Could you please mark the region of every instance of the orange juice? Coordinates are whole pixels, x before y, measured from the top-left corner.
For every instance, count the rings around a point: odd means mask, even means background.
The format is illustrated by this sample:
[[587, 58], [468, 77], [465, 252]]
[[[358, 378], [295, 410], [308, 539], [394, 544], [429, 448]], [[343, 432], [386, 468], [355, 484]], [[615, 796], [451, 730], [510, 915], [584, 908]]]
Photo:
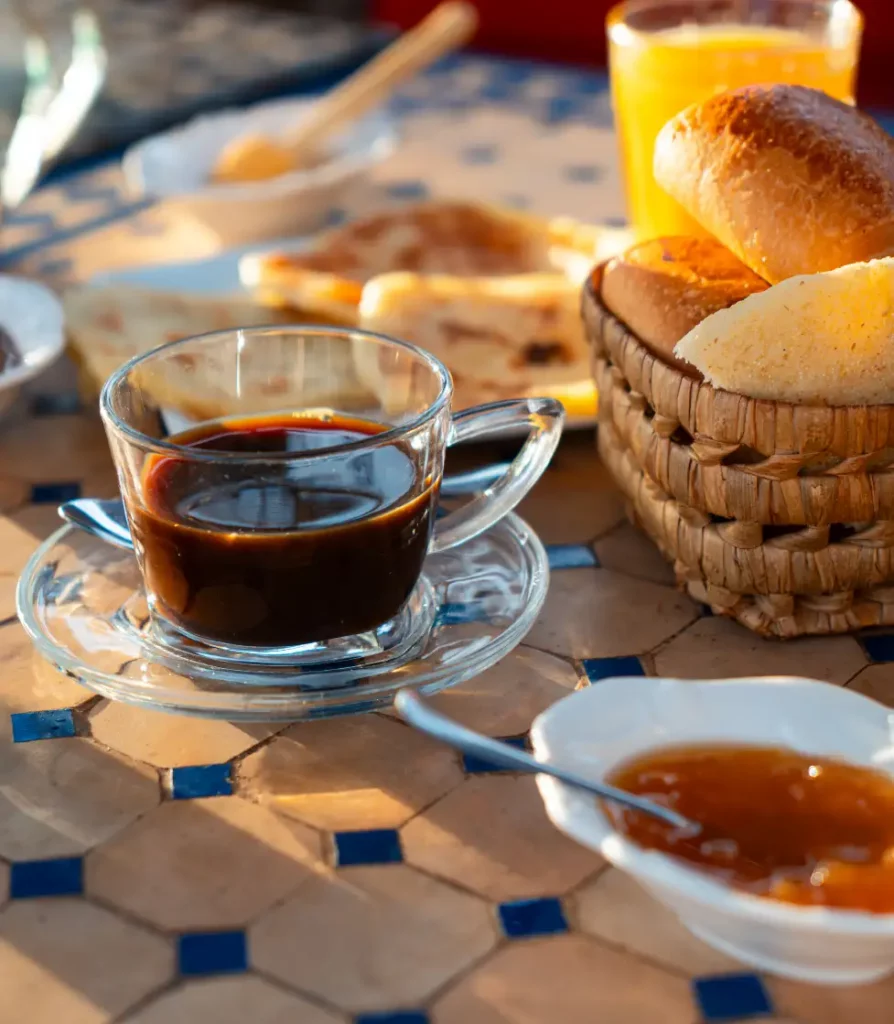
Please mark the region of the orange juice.
[[[682, 109], [717, 92], [750, 84], [788, 83], [812, 86], [842, 100], [853, 102], [861, 23], [859, 13], [847, 3], [842, 9], [851, 19], [817, 32], [815, 20], [803, 28], [763, 24], [693, 22], [667, 25], [666, 15], [651, 32], [637, 28], [635, 14], [649, 9], [649, 4], [635, 3], [618, 6], [609, 14], [608, 25], [612, 96], [623, 164], [629, 217], [638, 238], [700, 231], [678, 204], [663, 192], [652, 177], [653, 144], [662, 125]], [[832, 9], [836, 4], [804, 4], [804, 9], [813, 6]], [[748, 0], [734, 8], [747, 14]], [[674, 8], [673, 2], [650, 5]], [[775, 1], [792, 7], [792, 0]], [[693, 3], [678, 6], [693, 10]]]

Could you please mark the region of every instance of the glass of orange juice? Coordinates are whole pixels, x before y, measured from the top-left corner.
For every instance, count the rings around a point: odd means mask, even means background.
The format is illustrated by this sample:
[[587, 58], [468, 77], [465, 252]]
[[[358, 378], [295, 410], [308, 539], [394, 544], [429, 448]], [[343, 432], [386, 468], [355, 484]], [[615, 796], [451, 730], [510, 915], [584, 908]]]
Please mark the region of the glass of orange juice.
[[820, 89], [852, 104], [863, 19], [850, 0], [629, 0], [611, 9], [607, 21], [611, 91], [620, 146], [630, 223], [639, 239], [672, 234], [700, 234], [704, 233], [654, 181], [652, 169], [654, 142], [663, 124], [682, 109], [719, 91], [751, 84], [792, 83]]

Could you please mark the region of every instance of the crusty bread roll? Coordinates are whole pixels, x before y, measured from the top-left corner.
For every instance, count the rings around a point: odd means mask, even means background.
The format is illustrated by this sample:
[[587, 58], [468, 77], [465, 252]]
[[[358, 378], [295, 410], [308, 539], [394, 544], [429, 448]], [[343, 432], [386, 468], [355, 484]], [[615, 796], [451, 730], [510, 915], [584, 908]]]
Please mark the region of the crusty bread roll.
[[764, 279], [774, 284], [795, 275], [814, 273], [894, 253], [894, 140], [869, 116], [818, 91], [795, 85], [751, 86], [721, 93], [680, 113], [664, 126], [656, 142], [654, 165], [655, 180], [707, 230]]
[[715, 387], [760, 399], [835, 406], [894, 403], [894, 257], [847, 266], [820, 274], [790, 278], [763, 292], [749, 296], [731, 308], [714, 313], [688, 333], [676, 346], [675, 355], [694, 364]]
[[727, 249], [714, 239], [697, 239], [681, 235], [651, 240], [634, 246], [608, 262], [604, 269], [601, 286], [601, 298], [606, 307], [658, 356], [689, 375], [698, 376], [698, 371], [690, 364], [674, 356], [674, 347], [683, 336], [712, 313], [736, 303], [746, 296], [767, 288], [767, 284], [744, 265]]

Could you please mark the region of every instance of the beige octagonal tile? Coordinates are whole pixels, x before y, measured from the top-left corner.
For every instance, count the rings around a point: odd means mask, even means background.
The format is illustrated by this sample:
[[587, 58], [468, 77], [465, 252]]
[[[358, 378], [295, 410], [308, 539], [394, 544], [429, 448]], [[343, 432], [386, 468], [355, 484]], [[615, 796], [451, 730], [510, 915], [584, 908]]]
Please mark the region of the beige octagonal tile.
[[75, 737], [16, 744], [0, 742], [0, 855], [12, 860], [57, 857], [79, 854], [111, 837], [160, 802], [160, 792], [157, 773], [102, 749], [85, 739]]
[[894, 1017], [894, 976], [877, 983], [856, 987], [820, 986], [808, 985], [768, 976], [765, 980], [773, 1002], [774, 1010], [803, 1024], [890, 1024]]
[[624, 519], [624, 503], [606, 468], [597, 458], [592, 434], [588, 431], [575, 435], [566, 435], [544, 476], [517, 509], [524, 520], [531, 524], [545, 543], [587, 543], [608, 530]]
[[691, 600], [672, 588], [618, 574], [609, 570], [585, 568], [553, 573], [544, 608], [525, 641], [528, 645], [575, 658], [608, 657], [646, 653], [683, 629], [698, 617], [700, 611]]
[[464, 725], [487, 735], [502, 737], [520, 735], [528, 730], [534, 718], [551, 705], [576, 688], [581, 678], [571, 665], [552, 655], [522, 646], [517, 648], [496, 665], [479, 676], [434, 696], [430, 701], [433, 707]]
[[344, 1024], [344, 1018], [321, 1008], [258, 977], [244, 975], [233, 977], [220, 977], [190, 981], [162, 994], [148, 1005], [124, 1019], [123, 1024], [230, 1024]]
[[100, 469], [111, 462], [107, 439], [98, 415], [70, 415], [41, 418], [27, 418], [6, 426], [0, 437], [0, 467], [15, 467], [15, 477], [30, 483], [36, 483], [80, 481], [86, 474]]
[[107, 1024], [170, 979], [174, 969], [173, 949], [167, 941], [81, 899], [13, 901], [0, 914], [0, 977], [4, 978], [0, 1020], [13, 1024], [63, 1022], [67, 1024]]
[[461, 893], [404, 865], [353, 868], [328, 877], [320, 876], [305, 885], [289, 902], [265, 915], [250, 931], [252, 961], [258, 969], [346, 1011], [380, 1010], [419, 1005], [434, 991], [482, 957], [497, 941], [495, 923], [487, 906], [476, 897]]
[[433, 1024], [585, 1024], [692, 1024], [697, 1016], [686, 981], [624, 953], [603, 946], [579, 934], [512, 943], [464, 978], [436, 1003], [432, 1016]]
[[406, 860], [430, 873], [443, 877], [499, 902], [530, 897], [562, 895], [605, 865], [600, 857], [559, 833], [547, 818], [533, 777], [494, 774], [472, 777], [403, 828], [402, 837]]
[[286, 896], [321, 867], [320, 837], [310, 829], [277, 816], [260, 807], [231, 797], [166, 802], [115, 839], [93, 852], [86, 860], [85, 874], [87, 891], [161, 928], [195, 930], [243, 926], [282, 897]]
[[702, 618], [655, 655], [657, 675], [684, 678], [727, 678], [752, 675], [790, 675], [811, 677], [835, 683], [844, 683], [867, 664], [867, 659], [856, 639], [848, 636], [809, 638], [784, 641], [760, 637], [731, 620], [720, 617]]
[[0, 676], [0, 708], [7, 709], [11, 712], [23, 712], [72, 707], [91, 699], [93, 693], [53, 667], [39, 655], [22, 627], [16, 622], [0, 627], [0, 662], [4, 668]]
[[663, 907], [627, 874], [612, 867], [581, 889], [574, 899], [576, 917], [582, 930], [651, 960], [694, 976], [737, 971], [742, 968], [738, 962], [714, 950], [689, 933], [673, 912]]
[[139, 760], [161, 767], [225, 763], [271, 735], [276, 727], [257, 724], [236, 724], [223, 721], [167, 714], [117, 702], [105, 701], [91, 713], [89, 720], [92, 734], [99, 742]]
[[601, 567], [626, 575], [647, 580], [664, 585], [674, 586], [676, 582], [673, 567], [661, 554], [657, 547], [645, 534], [630, 523], [625, 521], [595, 543], [594, 547]]
[[888, 707], [894, 707], [894, 662], [885, 664], [871, 664], [863, 670], [848, 684], [848, 688], [864, 695]]
[[239, 792], [316, 827], [331, 830], [398, 827], [418, 811], [457, 785], [463, 777], [456, 754], [396, 721], [377, 715], [364, 715], [298, 724], [244, 760], [236, 773]]
[[16, 575], [0, 575], [0, 622], [11, 619], [16, 615], [16, 591], [18, 579]]
[[0, 515], [0, 573], [5, 574], [18, 575], [24, 567], [34, 550], [42, 540], [59, 527], [60, 523], [55, 506], [37, 506], [29, 505], [18, 512], [5, 516]]
[[13, 475], [3, 472], [0, 476], [0, 512], [8, 512], [25, 503], [28, 499], [30, 492], [30, 486], [18, 475]]

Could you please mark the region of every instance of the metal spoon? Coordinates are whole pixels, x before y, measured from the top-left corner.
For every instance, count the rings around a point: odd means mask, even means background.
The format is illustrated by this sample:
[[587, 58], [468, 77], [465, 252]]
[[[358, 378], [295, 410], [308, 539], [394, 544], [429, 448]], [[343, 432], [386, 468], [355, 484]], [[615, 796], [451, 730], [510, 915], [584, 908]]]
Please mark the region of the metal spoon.
[[433, 710], [424, 703], [414, 691], [403, 689], [397, 693], [394, 703], [396, 710], [414, 727], [455, 748], [505, 768], [547, 775], [608, 800], [649, 815], [675, 827], [700, 831], [700, 826], [676, 812], [653, 802], [600, 782], [595, 782], [577, 774], [539, 760], [517, 748], [474, 732]]
[[[133, 544], [122, 499], [106, 499], [80, 498], [62, 504], [58, 509], [60, 517], [75, 526], [117, 547], [132, 550]], [[497, 463], [444, 478], [440, 489], [441, 497], [456, 497], [479, 492], [487, 487], [507, 471], [508, 463]]]

